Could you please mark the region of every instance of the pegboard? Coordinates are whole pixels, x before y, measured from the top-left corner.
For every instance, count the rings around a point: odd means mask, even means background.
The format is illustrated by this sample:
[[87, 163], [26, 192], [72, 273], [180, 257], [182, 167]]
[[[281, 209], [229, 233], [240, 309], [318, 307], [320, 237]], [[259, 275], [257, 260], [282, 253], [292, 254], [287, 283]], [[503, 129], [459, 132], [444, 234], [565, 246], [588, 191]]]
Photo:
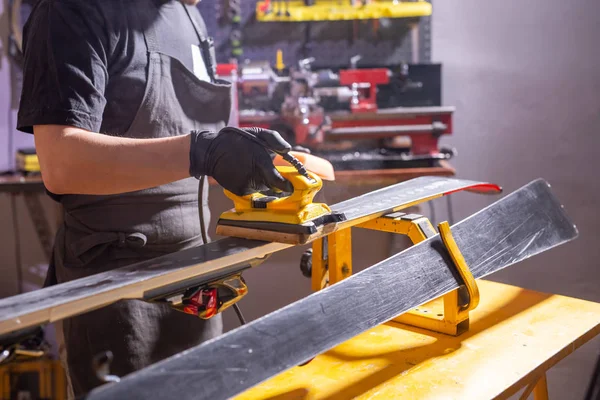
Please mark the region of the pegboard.
[[[302, 23], [286, 22], [258, 22], [255, 18], [255, 8], [257, 0], [241, 0], [242, 17], [241, 21], [243, 48], [243, 59], [256, 60], [267, 60], [274, 64], [278, 48], [283, 51], [284, 63], [289, 66], [308, 55], [315, 58], [315, 66], [344, 67], [349, 65], [349, 61], [352, 56], [359, 54], [364, 58], [358, 64], [389, 66], [412, 61], [413, 36], [411, 32], [411, 26], [418, 25], [418, 58], [420, 62], [430, 62], [431, 53], [430, 26], [431, 17], [423, 17], [419, 19], [381, 19], [377, 33], [373, 30], [373, 21], [351, 21]], [[210, 35], [214, 38], [218, 63], [225, 63], [230, 59], [229, 35], [232, 27], [219, 23], [221, 12], [222, 2], [227, 0], [205, 0], [199, 3], [198, 7], [205, 21]], [[308, 50], [304, 46], [307, 29], [311, 30]]]

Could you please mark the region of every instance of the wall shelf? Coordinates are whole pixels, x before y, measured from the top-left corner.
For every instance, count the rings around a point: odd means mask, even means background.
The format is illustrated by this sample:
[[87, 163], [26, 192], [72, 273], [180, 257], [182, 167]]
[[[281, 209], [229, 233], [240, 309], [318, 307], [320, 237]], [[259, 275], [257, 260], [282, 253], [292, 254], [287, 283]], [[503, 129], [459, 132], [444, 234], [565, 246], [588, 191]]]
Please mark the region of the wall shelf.
[[392, 1], [372, 1], [364, 6], [360, 0], [356, 0], [357, 5], [351, 5], [349, 0], [315, 0], [315, 4], [307, 7], [303, 1], [289, 1], [286, 10], [286, 2], [282, 0], [277, 1], [259, 1], [256, 6], [256, 17], [258, 21], [269, 22], [297, 22], [320, 21], [361, 20], [366, 20], [384, 18], [407, 18], [428, 16], [432, 14], [432, 5], [425, 1], [408, 2]]

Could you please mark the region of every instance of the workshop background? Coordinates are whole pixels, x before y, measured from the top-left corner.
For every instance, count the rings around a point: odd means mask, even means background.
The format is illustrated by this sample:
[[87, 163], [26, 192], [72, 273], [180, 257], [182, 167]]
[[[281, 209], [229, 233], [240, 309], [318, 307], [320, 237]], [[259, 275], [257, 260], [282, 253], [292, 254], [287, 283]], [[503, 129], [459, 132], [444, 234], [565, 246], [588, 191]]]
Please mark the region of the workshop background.
[[[474, 0], [433, 1], [434, 11], [425, 28], [421, 25], [421, 51], [431, 50], [425, 57], [443, 65], [443, 104], [456, 107], [453, 135], [443, 139], [443, 144], [457, 148], [458, 154], [451, 161], [460, 178], [488, 181], [501, 184], [507, 193], [540, 176], [547, 179], [579, 228], [580, 237], [573, 242], [493, 275], [491, 279], [549, 293], [556, 293], [600, 302], [600, 283], [598, 233], [600, 229], [600, 181], [595, 157], [600, 147], [600, 53], [597, 42], [600, 35], [600, 2], [593, 0], [562, 1], [548, 0], [485, 2]], [[0, 264], [1, 268], [0, 297], [15, 295], [18, 290], [17, 262], [21, 264], [26, 291], [40, 284], [46, 261], [22, 198], [0, 193]], [[247, 318], [253, 319], [310, 293], [310, 281], [300, 274], [297, 261], [303, 249], [297, 248], [273, 256], [268, 263], [245, 274], [251, 290], [241, 306]], [[8, 56], [8, 0], [3, 0], [0, 5], [0, 171], [13, 168], [15, 149], [32, 145], [32, 137], [15, 131], [19, 69]], [[559, 399], [582, 399], [600, 348], [600, 339], [596, 338], [550, 370], [548, 380], [551, 398]], [[382, 233], [364, 235], [357, 231], [353, 248], [356, 270], [386, 257], [394, 244]], [[454, 219], [458, 221], [493, 201], [497, 198], [458, 193], [453, 200]], [[325, 188], [326, 200], [331, 203], [376, 188], [371, 186], [351, 187], [335, 184]], [[230, 204], [218, 188], [211, 188], [212, 216], [230, 208]], [[434, 201], [436, 223], [448, 218], [447, 203], [443, 200]], [[48, 199], [43, 200], [48, 216], [56, 216], [56, 206]], [[15, 237], [12, 200], [17, 208], [19, 231]], [[229, 329], [238, 325], [233, 313], [227, 312], [226, 322]], [[15, 240], [20, 241], [21, 252], [15, 253]], [[284, 58], [298, 49], [284, 49]], [[273, 59], [272, 51], [265, 51], [264, 57]], [[209, 8], [211, 1], [205, 0], [201, 8]], [[272, 49], [281, 48], [283, 43], [274, 43]], [[408, 42], [400, 41], [399, 46], [406, 46]]]

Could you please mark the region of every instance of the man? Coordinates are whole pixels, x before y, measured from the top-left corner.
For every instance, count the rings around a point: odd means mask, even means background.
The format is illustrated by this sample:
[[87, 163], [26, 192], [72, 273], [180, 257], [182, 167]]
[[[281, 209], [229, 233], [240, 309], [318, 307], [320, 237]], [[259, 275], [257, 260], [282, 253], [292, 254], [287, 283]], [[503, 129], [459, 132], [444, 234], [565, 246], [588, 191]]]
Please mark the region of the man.
[[[240, 195], [272, 187], [290, 191], [290, 185], [273, 167], [271, 153], [258, 143], [225, 126], [230, 110], [230, 86], [214, 79], [214, 64], [203, 21], [194, 5], [197, 1], [186, 0], [187, 6], [177, 0], [40, 0], [32, 11], [24, 32], [24, 83], [18, 119], [19, 130], [33, 133], [45, 185], [52, 197], [61, 202], [64, 210], [64, 223], [57, 234], [47, 284], [61, 283], [202, 244], [198, 216], [198, 176], [213, 176], [222, 186]], [[93, 356], [108, 349], [114, 354], [111, 373], [124, 375], [188, 348], [221, 333], [222, 323], [219, 317], [204, 321], [159, 305], [126, 300], [63, 322], [69, 378], [77, 397], [100, 384], [91, 367]], [[256, 130], [255, 135], [283, 150], [290, 147], [276, 132]], [[207, 191], [205, 187], [202, 205], [207, 216]]]

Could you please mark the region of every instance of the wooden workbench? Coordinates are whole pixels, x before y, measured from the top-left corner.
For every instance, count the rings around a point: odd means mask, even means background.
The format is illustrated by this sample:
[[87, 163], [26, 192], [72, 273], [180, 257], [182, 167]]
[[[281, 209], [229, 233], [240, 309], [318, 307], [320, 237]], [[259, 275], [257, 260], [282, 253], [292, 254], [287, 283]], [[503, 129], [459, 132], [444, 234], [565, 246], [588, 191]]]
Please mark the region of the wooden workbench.
[[411, 168], [384, 169], [372, 170], [344, 170], [335, 172], [336, 182], [348, 185], [360, 185], [364, 184], [385, 186], [423, 176], [454, 176], [456, 173], [455, 169], [446, 161], [440, 161], [438, 165], [433, 167]]
[[42, 180], [41, 175], [25, 176], [19, 173], [12, 174], [8, 174], [0, 175], [0, 192], [13, 193], [31, 193], [29, 192], [42, 193], [46, 192]]
[[470, 330], [457, 338], [391, 322], [370, 330], [317, 357], [306, 366], [294, 368], [238, 396], [235, 400], [268, 399], [311, 399], [344, 400], [353, 398], [362, 399], [481, 399], [506, 398], [531, 384], [530, 391], [538, 383], [534, 392], [536, 399], [547, 399], [545, 372], [576, 349], [600, 333], [600, 304], [573, 298], [536, 292], [498, 283], [480, 280], [481, 303], [471, 314]]

